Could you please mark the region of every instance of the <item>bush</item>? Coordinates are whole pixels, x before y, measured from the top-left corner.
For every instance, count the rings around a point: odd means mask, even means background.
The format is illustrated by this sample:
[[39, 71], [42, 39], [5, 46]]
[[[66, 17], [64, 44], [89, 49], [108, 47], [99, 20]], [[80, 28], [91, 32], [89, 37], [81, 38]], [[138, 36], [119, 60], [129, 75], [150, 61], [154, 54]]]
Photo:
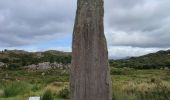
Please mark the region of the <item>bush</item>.
[[20, 68], [21, 66], [21, 64], [17, 63], [12, 63], [8, 65], [8, 69], [11, 70], [15, 70]]
[[125, 73], [120, 69], [111, 69], [110, 73], [112, 74], [110, 75], [125, 75]]
[[34, 92], [35, 92], [41, 89], [41, 86], [37, 84], [35, 84], [33, 85], [31, 90]]
[[68, 99], [70, 98], [70, 92], [68, 88], [66, 86], [65, 88], [58, 92], [58, 96], [59, 98]]
[[42, 100], [54, 100], [54, 98], [52, 92], [49, 90], [45, 91], [45, 92], [42, 97]]
[[133, 70], [132, 68], [127, 68], [123, 67], [125, 68], [111, 68], [110, 73], [112, 75], [127, 75], [132, 74]]

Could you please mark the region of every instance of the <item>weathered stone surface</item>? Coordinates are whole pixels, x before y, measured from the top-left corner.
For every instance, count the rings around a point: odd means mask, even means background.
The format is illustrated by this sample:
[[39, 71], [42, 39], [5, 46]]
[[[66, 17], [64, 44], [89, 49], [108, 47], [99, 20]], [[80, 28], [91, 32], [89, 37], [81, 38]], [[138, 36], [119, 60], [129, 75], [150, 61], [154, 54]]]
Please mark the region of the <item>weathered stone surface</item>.
[[46, 62], [42, 62], [44, 63], [40, 63], [36, 65], [34, 64], [26, 66], [25, 67], [26, 69], [35, 70], [41, 70], [54, 69], [69, 69], [70, 68], [70, 64], [65, 64], [59, 63], [53, 62], [55, 63]]
[[0, 62], [0, 67], [4, 67], [6, 65], [2, 62]]
[[104, 15], [103, 0], [78, 0], [78, 5], [77, 9], [76, 18], [73, 35], [72, 56], [71, 76], [70, 77], [71, 96], [71, 100], [111, 100], [111, 89], [109, 68], [108, 59], [108, 54], [106, 40], [104, 34], [103, 17]]
[[51, 69], [50, 68], [50, 62], [42, 62], [44, 63], [39, 63], [38, 65], [38, 69], [41, 70]]
[[24, 67], [32, 70], [36, 70], [37, 69], [37, 65], [33, 64], [31, 65], [26, 66]]

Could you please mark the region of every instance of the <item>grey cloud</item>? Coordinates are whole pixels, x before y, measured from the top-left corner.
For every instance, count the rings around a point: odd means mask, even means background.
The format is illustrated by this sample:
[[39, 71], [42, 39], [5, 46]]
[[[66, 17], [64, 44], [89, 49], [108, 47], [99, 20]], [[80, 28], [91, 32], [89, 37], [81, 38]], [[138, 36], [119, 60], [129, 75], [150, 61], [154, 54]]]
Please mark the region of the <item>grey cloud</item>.
[[0, 3], [0, 45], [13, 46], [13, 47], [18, 46], [27, 45], [29, 44], [41, 42], [45, 40], [55, 39], [59, 38], [64, 35], [72, 32], [72, 30], [76, 5], [76, 1], [74, 0], [23, 0], [15, 0], [17, 1], [9, 0], [1, 0]]
[[[137, 53], [129, 54], [130, 55], [138, 55], [143, 54], [170, 47], [170, 15], [169, 11], [170, 7], [170, 0], [105, 0], [105, 31], [108, 42], [109, 50], [110, 55], [117, 56], [126, 56], [132, 50]], [[0, 46], [5, 47], [14, 48], [18, 46], [25, 46], [43, 42], [60, 38], [72, 33], [76, 8], [76, 0], [14, 0], [0, 0]], [[130, 50], [125, 53], [120, 53], [127, 49]], [[151, 49], [155, 47], [157, 49]], [[121, 51], [118, 53], [119, 49]], [[116, 55], [112, 53], [117, 53]]]
[[[110, 5], [106, 8], [111, 10], [106, 10], [106, 21], [105, 23], [107, 27], [108, 33], [110, 32], [107, 37], [112, 37], [109, 42], [110, 45], [134, 46], [137, 47], [169, 47], [170, 45], [170, 13], [168, 13], [168, 12], [170, 8], [170, 1], [168, 0], [136, 0], [133, 2], [131, 2], [135, 0], [128, 0], [129, 1], [121, 0], [112, 0], [112, 2], [107, 1], [105, 5]], [[126, 35], [125, 37], [121, 32], [125, 33]], [[120, 40], [119, 39], [121, 35], [123, 35]], [[116, 33], [117, 35], [113, 34]], [[114, 33], [111, 32], [113, 31]], [[135, 32], [135, 37], [134, 35]]]
[[144, 0], [105, 0], [105, 7], [107, 10], [111, 9], [109, 10], [113, 10], [113, 6], [115, 10], [115, 8], [126, 8], [128, 8], [126, 9], [131, 8], [132, 8], [137, 5], [140, 5], [144, 3]]

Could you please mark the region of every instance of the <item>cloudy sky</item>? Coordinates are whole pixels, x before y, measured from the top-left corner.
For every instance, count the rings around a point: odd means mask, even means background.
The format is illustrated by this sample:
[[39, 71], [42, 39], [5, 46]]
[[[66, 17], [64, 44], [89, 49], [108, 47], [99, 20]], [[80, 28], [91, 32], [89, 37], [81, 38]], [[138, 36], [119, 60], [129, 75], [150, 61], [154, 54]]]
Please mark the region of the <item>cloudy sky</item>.
[[[21, 49], [31, 51], [42, 51], [51, 49], [67, 51], [71, 51], [72, 32], [73, 30], [74, 20], [76, 8], [76, 0], [0, 0], [0, 50], [7, 49]], [[107, 39], [110, 58], [120, 58], [130, 56], [138, 56], [153, 52], [160, 50], [164, 50], [169, 49], [170, 45], [170, 12], [169, 14], [170, 6], [170, 0], [105, 0], [105, 34]]]

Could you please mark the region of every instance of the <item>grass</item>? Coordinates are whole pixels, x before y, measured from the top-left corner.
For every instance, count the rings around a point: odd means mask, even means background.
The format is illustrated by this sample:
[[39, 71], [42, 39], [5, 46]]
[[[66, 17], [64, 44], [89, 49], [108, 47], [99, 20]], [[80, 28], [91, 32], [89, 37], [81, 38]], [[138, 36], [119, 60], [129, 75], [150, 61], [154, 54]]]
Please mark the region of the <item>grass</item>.
[[111, 70], [117, 71], [120, 73], [112, 75], [112, 82], [113, 96], [113, 100], [169, 100], [170, 98], [170, 83], [169, 79], [170, 77], [168, 74], [170, 71], [168, 70], [142, 70], [126, 69], [128, 68], [122, 69], [117, 69], [115, 68]]
[[4, 89], [4, 95], [5, 97], [9, 97], [16, 96], [20, 94], [21, 95], [27, 92], [29, 92], [30, 89], [28, 88], [30, 87], [29, 84], [28, 84], [24, 82], [10, 82], [12, 83], [7, 83], [4, 88], [3, 91]]
[[[29, 100], [27, 99], [31, 96], [40, 96], [42, 97], [45, 91], [49, 89], [52, 91], [53, 95], [57, 95], [57, 94], [60, 90], [66, 86], [68, 86], [68, 82], [69, 78], [68, 76], [68, 72], [63, 70], [47, 71], [37, 71], [39, 72], [33, 71], [17, 70], [13, 71], [5, 70], [0, 70], [0, 100]], [[57, 98], [53, 100], [63, 100]], [[8, 78], [6, 78], [6, 74], [8, 73]]]
[[[0, 100], [27, 100], [31, 96], [39, 96], [43, 97], [46, 91], [50, 90], [51, 92], [52, 97], [54, 97], [54, 100], [69, 100], [69, 92], [68, 88], [69, 84], [69, 76], [68, 71], [62, 70], [44, 71], [30, 71], [18, 70], [14, 71], [0, 70]], [[166, 69], [167, 70], [138, 70], [126, 68], [111, 68], [112, 82], [113, 96], [113, 100], [170, 100], [170, 70]], [[8, 73], [8, 77], [9, 78], [5, 79], [7, 73]]]

